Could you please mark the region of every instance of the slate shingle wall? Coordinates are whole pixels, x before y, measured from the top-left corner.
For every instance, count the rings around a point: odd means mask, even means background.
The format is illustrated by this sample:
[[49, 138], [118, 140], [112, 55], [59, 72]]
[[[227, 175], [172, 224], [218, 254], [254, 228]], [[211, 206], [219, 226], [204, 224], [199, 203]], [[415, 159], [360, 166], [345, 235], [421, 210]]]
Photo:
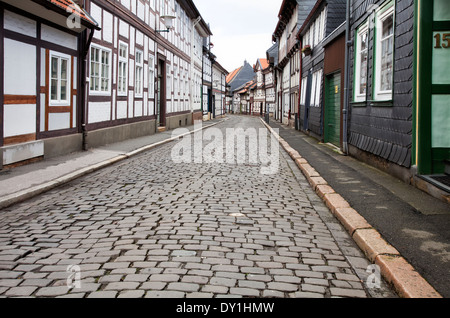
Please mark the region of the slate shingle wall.
[[[373, 105], [369, 102], [363, 107], [350, 107], [350, 128], [349, 143], [362, 150], [376, 155], [401, 166], [409, 168], [411, 164], [412, 134], [413, 72], [413, 64], [414, 8], [414, 0], [396, 0], [395, 8], [394, 59], [394, 87], [393, 106], [380, 106]], [[371, 4], [382, 5], [386, 1], [360, 0], [352, 0], [352, 39], [354, 39], [355, 30], [368, 16], [367, 10]], [[373, 60], [373, 29], [370, 33], [369, 61], [368, 100], [373, 100], [372, 74], [374, 73]], [[353, 81], [354, 47], [350, 49], [351, 67], [351, 75], [350, 96], [353, 96]]]

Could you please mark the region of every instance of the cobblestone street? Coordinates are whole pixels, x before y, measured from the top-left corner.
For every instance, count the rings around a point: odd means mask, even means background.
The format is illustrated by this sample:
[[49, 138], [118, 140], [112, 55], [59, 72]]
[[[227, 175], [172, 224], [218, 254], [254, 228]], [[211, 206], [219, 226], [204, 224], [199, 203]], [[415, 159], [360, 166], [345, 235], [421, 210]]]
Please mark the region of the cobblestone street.
[[[273, 297], [292, 298], [317, 297], [396, 297], [382, 280], [380, 288], [369, 288], [366, 284], [369, 263], [350, 237], [311, 188], [293, 161], [280, 149], [279, 172], [273, 175], [260, 174], [261, 164], [199, 163], [174, 163], [171, 156], [175, 143], [169, 143], [153, 150], [85, 177], [26, 202], [2, 210], [0, 214], [0, 295], [8, 297], [112, 297], [153, 298]], [[224, 134], [227, 128], [264, 128], [259, 118], [233, 116], [217, 126]], [[75, 282], [78, 275], [80, 285], [68, 285], [68, 278]], [[72, 276], [74, 268], [79, 270]]]

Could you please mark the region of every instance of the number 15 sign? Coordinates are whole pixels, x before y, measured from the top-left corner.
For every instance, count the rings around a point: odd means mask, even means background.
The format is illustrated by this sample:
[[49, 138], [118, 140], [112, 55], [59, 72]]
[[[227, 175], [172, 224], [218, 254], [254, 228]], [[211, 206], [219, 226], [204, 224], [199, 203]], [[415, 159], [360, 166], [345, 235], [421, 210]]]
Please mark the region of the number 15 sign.
[[450, 75], [447, 68], [442, 66], [446, 65], [450, 65], [450, 31], [448, 32], [434, 32], [433, 37], [434, 37], [433, 50], [433, 71], [432, 76], [433, 80], [433, 84], [450, 84]]

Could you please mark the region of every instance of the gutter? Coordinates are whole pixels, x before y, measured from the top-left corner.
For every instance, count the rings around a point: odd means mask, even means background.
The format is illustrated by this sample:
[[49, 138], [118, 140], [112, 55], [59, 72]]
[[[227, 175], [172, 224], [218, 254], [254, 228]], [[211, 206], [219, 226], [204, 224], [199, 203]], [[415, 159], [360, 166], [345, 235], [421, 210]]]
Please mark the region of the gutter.
[[344, 82], [345, 80], [344, 97], [344, 103], [342, 112], [343, 114], [343, 152], [347, 155], [349, 154], [348, 143], [348, 116], [350, 80], [350, 72], [349, 53], [349, 49], [352, 44], [350, 40], [350, 0], [347, 0], [346, 13], [346, 36], [345, 42], [346, 40], [345, 51], [345, 75]]

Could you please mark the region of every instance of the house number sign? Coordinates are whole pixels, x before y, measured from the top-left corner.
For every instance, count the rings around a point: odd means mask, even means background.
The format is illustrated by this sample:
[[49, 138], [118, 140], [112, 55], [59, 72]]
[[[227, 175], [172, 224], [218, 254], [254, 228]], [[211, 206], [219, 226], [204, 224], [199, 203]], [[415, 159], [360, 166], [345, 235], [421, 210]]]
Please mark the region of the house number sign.
[[438, 33], [434, 36], [435, 40], [435, 47], [433, 48], [439, 49], [444, 48], [450, 48], [450, 33]]
[[447, 68], [442, 65], [450, 65], [450, 31], [446, 31], [434, 32], [433, 37], [432, 61], [433, 65], [432, 70], [432, 85], [450, 85], [450, 74]]

